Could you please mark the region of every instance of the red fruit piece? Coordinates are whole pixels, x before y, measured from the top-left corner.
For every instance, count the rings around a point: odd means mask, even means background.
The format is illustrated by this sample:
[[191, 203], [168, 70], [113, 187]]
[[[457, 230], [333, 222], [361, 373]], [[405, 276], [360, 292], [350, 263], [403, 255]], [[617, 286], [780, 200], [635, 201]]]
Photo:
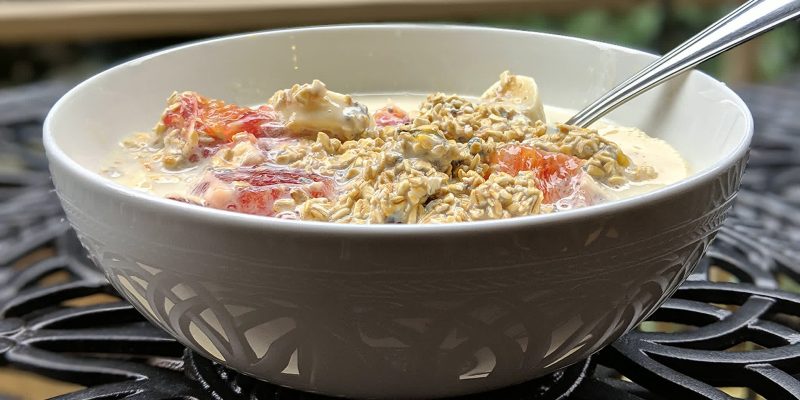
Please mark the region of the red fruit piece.
[[277, 187], [251, 187], [237, 188], [234, 201], [234, 204], [229, 205], [228, 209], [239, 212], [250, 214], [263, 215], [270, 216], [274, 215], [273, 206], [275, 200], [288, 197], [290, 191], [285, 188]]
[[265, 105], [255, 109], [225, 103], [220, 100], [210, 99], [193, 92], [183, 92], [176, 96], [162, 117], [162, 123], [168, 127], [188, 132], [195, 129], [199, 134], [212, 137], [222, 141], [229, 141], [234, 134], [241, 132], [250, 133], [258, 137], [281, 133], [282, 125], [278, 120], [277, 115], [271, 107]]
[[[289, 198], [293, 189], [303, 190], [310, 197], [316, 198], [323, 197], [331, 197], [335, 189], [331, 178], [299, 170], [261, 166], [221, 170], [215, 170], [194, 188], [193, 194], [206, 197], [208, 206], [251, 214], [274, 216], [275, 212], [272, 207], [277, 199]], [[225, 193], [226, 197], [220, 198], [219, 193]]]
[[408, 114], [397, 106], [391, 105], [380, 109], [375, 112], [373, 117], [376, 125], [380, 127], [387, 126], [395, 126], [409, 123], [410, 121]]
[[529, 146], [519, 145], [507, 145], [491, 155], [489, 160], [493, 165], [495, 171], [505, 172], [513, 176], [517, 175], [520, 171], [533, 171], [539, 181], [537, 185], [544, 195], [543, 203], [554, 203], [561, 199], [577, 195], [584, 197], [580, 192], [580, 181], [583, 174], [582, 166], [583, 160], [565, 154], [542, 151]]
[[507, 173], [515, 177], [521, 171], [533, 170], [536, 166], [535, 161], [540, 158], [537, 150], [533, 147], [518, 145], [508, 145], [503, 147], [491, 155], [489, 160], [494, 166], [494, 170]]

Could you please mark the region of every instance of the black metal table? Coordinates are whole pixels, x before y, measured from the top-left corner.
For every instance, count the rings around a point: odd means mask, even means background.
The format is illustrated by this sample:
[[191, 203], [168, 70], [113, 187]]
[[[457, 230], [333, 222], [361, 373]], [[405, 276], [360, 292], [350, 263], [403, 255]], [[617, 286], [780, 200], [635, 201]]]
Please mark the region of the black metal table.
[[[474, 399], [726, 399], [757, 394], [769, 399], [800, 399], [800, 121], [795, 110], [800, 109], [800, 74], [778, 85], [743, 88], [739, 91], [751, 107], [756, 120], [757, 133], [743, 187], [729, 220], [692, 276], [648, 321], [588, 360], [543, 378], [519, 386], [469, 397]], [[323, 399], [245, 377], [199, 357], [144, 320], [130, 305], [122, 301], [89, 260], [65, 220], [50, 183], [40, 144], [42, 119], [51, 104], [68, 87], [53, 82], [0, 91], [0, 367], [25, 370], [87, 387], [59, 399]]]

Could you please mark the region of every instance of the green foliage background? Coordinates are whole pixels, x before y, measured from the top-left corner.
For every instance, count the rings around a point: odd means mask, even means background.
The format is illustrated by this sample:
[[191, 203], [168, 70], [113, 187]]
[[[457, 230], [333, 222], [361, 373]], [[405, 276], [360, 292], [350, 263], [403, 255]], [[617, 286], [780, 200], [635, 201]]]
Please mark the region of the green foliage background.
[[[560, 33], [619, 44], [654, 52], [663, 53], [687, 39], [731, 10], [738, 2], [714, 6], [701, 6], [691, 2], [683, 2], [679, 5], [673, 5], [668, 1], [645, 1], [640, 5], [624, 11], [614, 11], [596, 8], [590, 8], [568, 16], [558, 17], [535, 15], [526, 15], [515, 18], [489, 19], [478, 22], [486, 25]], [[769, 33], [759, 39], [761, 42], [758, 48], [757, 80], [773, 80], [789, 70], [800, 68], [800, 23], [792, 22]], [[716, 75], [720, 72], [722, 59], [718, 58], [704, 64], [701, 69]]]

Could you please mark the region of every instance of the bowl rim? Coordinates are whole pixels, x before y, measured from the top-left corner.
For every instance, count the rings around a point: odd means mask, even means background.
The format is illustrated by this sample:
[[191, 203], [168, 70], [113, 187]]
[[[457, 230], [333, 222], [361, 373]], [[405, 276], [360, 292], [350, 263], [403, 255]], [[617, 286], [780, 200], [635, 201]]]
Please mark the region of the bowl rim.
[[290, 220], [227, 211], [179, 202], [136, 190], [114, 182], [83, 166], [69, 156], [56, 144], [53, 132], [53, 120], [60, 110], [75, 94], [105, 75], [162, 55], [183, 49], [214, 43], [260, 36], [282, 35], [303, 32], [350, 30], [462, 30], [493, 33], [511, 33], [571, 40], [612, 50], [653, 57], [655, 54], [618, 45], [564, 35], [504, 28], [455, 24], [423, 23], [358, 23], [354, 24], [339, 24], [265, 30], [227, 35], [193, 41], [168, 47], [121, 63], [91, 76], [75, 86], [60, 98], [47, 114], [43, 126], [43, 143], [51, 171], [56, 163], [88, 185], [122, 199], [137, 203], [143, 207], [155, 207], [189, 218], [211, 223], [268, 230], [309, 231], [326, 234], [379, 235], [455, 234], [469, 232], [475, 229], [495, 231], [571, 222], [581, 219], [619, 213], [668, 198], [698, 187], [727, 170], [748, 151], [754, 129], [753, 118], [744, 101], [724, 83], [701, 71], [693, 70], [714, 82], [718, 87], [745, 117], [745, 134], [729, 156], [682, 180], [647, 193], [596, 205], [555, 213], [534, 215], [505, 219], [435, 224], [344, 224], [329, 222]]

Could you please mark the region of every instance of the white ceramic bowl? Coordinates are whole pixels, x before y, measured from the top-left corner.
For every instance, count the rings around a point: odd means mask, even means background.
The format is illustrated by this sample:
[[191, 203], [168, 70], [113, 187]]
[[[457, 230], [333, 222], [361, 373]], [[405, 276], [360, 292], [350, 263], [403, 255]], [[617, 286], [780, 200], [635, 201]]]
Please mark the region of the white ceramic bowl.
[[203, 208], [154, 197], [115, 184], [95, 173], [122, 137], [152, 127], [172, 90], [190, 90], [242, 104], [262, 102], [277, 89], [318, 78], [339, 92], [442, 91], [477, 95], [505, 69], [536, 77], [546, 104], [577, 109], [655, 58], [651, 55], [611, 45], [554, 35], [473, 27], [410, 25], [361, 25], [282, 30], [227, 37], [173, 48], [117, 66], [78, 85], [58, 102], [46, 120], [44, 138], [54, 182], [68, 217], [96, 263], [104, 269], [113, 285], [141, 312], [190, 348], [240, 371], [281, 385], [333, 395], [393, 398], [439, 397], [489, 390], [537, 377], [587, 357], [630, 329], [657, 307], [691, 271], [722, 223], [738, 187], [752, 131], [752, 120], [743, 102], [723, 84], [696, 71], [617, 110], [611, 118], [667, 140], [682, 153], [696, 171], [690, 178], [652, 193], [630, 199], [557, 214], [505, 220], [444, 225], [360, 226], [280, 220]]

